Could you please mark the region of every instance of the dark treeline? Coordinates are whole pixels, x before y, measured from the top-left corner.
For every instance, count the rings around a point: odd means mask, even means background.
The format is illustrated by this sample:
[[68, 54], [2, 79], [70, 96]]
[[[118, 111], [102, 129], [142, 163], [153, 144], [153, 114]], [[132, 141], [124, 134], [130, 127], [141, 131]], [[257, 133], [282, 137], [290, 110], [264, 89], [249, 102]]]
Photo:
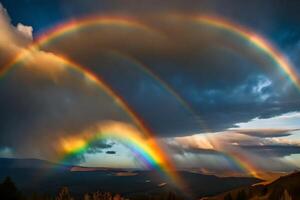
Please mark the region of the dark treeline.
[[109, 192], [102, 192], [98, 191], [84, 194], [80, 197], [74, 197], [69, 190], [68, 187], [62, 187], [55, 196], [47, 195], [41, 195], [37, 193], [33, 194], [24, 194], [20, 191], [18, 189], [10, 177], [7, 177], [0, 185], [0, 199], [9, 200], [183, 200], [183, 198], [179, 197], [174, 193], [170, 191], [159, 194], [142, 194], [132, 195], [130, 198], [121, 196], [120, 194], [113, 194]]

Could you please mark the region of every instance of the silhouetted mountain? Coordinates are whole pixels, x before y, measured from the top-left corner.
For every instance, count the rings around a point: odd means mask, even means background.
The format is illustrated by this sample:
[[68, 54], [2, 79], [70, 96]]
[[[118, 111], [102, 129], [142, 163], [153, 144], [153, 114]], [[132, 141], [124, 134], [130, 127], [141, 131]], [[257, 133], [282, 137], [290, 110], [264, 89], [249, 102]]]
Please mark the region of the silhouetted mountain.
[[[17, 187], [25, 194], [40, 193], [54, 195], [62, 186], [67, 186], [73, 194], [78, 196], [91, 191], [106, 191], [114, 193], [118, 193], [127, 197], [131, 197], [141, 195], [154, 194], [169, 191], [176, 191], [180, 193], [168, 180], [168, 179], [155, 171], [99, 168], [93, 168], [90, 171], [88, 168], [64, 166], [40, 160], [32, 159], [0, 159], [0, 180], [4, 180], [5, 177], [10, 176], [14, 181]], [[254, 178], [241, 178], [235, 177], [223, 178], [211, 175], [206, 175], [184, 171], [179, 172], [186, 181], [186, 185], [193, 197], [198, 198], [205, 196], [215, 195], [238, 187], [252, 185], [261, 181]]]
[[9, 168], [13, 169], [18, 168], [24, 168], [39, 169], [43, 169], [58, 168], [65, 169], [67, 170], [71, 168], [71, 166], [58, 165], [54, 163], [50, 163], [52, 162], [36, 159], [20, 159], [4, 158], [0, 158], [0, 169], [3, 168]]
[[300, 199], [300, 172], [295, 172], [289, 175], [283, 176], [272, 182], [268, 184], [258, 184], [246, 187], [235, 189], [216, 196], [215, 197], [203, 198], [201, 199], [210, 200], [240, 200], [244, 199], [259, 200], [296, 200]]

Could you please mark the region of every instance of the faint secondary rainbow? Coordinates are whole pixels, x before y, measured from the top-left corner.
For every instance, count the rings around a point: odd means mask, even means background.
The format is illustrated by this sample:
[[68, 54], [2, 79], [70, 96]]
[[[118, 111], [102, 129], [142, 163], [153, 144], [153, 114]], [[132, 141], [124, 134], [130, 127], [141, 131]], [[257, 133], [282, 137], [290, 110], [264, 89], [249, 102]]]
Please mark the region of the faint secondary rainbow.
[[299, 74], [295, 68], [285, 56], [266, 39], [260, 35], [253, 31], [249, 29], [238, 24], [232, 22], [220, 17], [212, 16], [200, 15], [202, 16], [194, 16], [189, 19], [199, 23], [214, 27], [234, 33], [248, 41], [253, 44], [259, 49], [261, 50], [273, 60], [289, 78], [298, 89], [300, 89], [300, 81]]
[[249, 161], [249, 159], [245, 157], [245, 156], [240, 153], [234, 152], [229, 152], [221, 151], [222, 155], [226, 157], [226, 159], [227, 159], [231, 162], [238, 166], [245, 174], [253, 177], [263, 179], [263, 177], [258, 174], [259, 169]]
[[242, 169], [245, 174], [256, 178], [261, 178], [262, 180], [262, 177], [257, 173], [259, 170], [244, 154], [240, 149], [238, 150], [226, 150], [226, 148], [221, 144], [219, 142], [213, 141], [213, 139], [209, 137], [206, 137], [206, 138], [212, 146], [212, 147], [218, 151], [227, 159], [231, 162], [233, 163], [241, 169]]
[[260, 170], [252, 163], [250, 161], [241, 150], [241, 149], [228, 150], [221, 141], [224, 139], [220, 138], [219, 138], [213, 134], [198, 134], [196, 135], [188, 136], [180, 138], [177, 138], [177, 141], [184, 146], [202, 149], [205, 150], [211, 150], [215, 151], [219, 154], [230, 163], [237, 167], [245, 173], [245, 175], [252, 176], [258, 178], [262, 178], [257, 172]]
[[165, 159], [166, 156], [157, 145], [155, 140], [152, 138], [146, 138], [141, 135], [138, 130], [131, 126], [127, 124], [119, 122], [110, 121], [108, 122], [103, 122], [89, 130], [82, 133], [77, 136], [61, 138], [58, 143], [59, 145], [60, 151], [63, 155], [61, 161], [61, 162], [65, 162], [72, 157], [84, 154], [94, 143], [110, 139], [115, 140], [127, 146], [137, 157], [141, 161], [150, 169], [154, 169], [160, 172], [164, 175], [167, 175], [167, 178], [171, 178], [171, 182], [172, 181], [179, 184], [179, 180], [176, 173]]

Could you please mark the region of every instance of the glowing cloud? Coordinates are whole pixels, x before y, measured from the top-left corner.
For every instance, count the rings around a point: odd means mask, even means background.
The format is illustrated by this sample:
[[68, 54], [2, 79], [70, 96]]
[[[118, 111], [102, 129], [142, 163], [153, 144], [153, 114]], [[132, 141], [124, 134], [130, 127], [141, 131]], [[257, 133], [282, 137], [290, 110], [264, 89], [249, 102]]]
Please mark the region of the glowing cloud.
[[[251, 130], [256, 133], [253, 135], [244, 133], [250, 133], [249, 129], [231, 130], [223, 132], [215, 133], [199, 134], [171, 139], [165, 142], [176, 151], [180, 147], [179, 154], [192, 153], [210, 153], [220, 155], [231, 163], [236, 167], [243, 171], [243, 175], [251, 176], [267, 180], [274, 177], [267, 173], [266, 172], [265, 168], [269, 168], [262, 162], [267, 158], [263, 158], [254, 151], [249, 150], [247, 147], [253, 147], [257, 150], [262, 149], [262, 151], [258, 151], [258, 153], [265, 152], [265, 154], [270, 156], [267, 163], [271, 163], [273, 155], [270, 148], [272, 147], [298, 147], [299, 141], [281, 138], [280, 136], [287, 133], [292, 134], [295, 129], [259, 129]], [[263, 151], [265, 146], [267, 151]]]

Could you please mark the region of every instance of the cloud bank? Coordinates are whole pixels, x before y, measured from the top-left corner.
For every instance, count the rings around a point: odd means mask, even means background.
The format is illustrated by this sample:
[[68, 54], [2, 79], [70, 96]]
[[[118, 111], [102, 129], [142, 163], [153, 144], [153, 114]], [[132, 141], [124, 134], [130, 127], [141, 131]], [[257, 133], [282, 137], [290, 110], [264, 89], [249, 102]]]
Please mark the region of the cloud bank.
[[[297, 134], [297, 131], [290, 129], [269, 129], [241, 130], [231, 130], [217, 133], [199, 134], [191, 136], [181, 137], [165, 140], [165, 141], [175, 158], [178, 165], [184, 168], [189, 168], [185, 163], [188, 163], [197, 169], [201, 169], [205, 171], [214, 171], [214, 173], [225, 175], [240, 171], [242, 174], [248, 171], [266, 172], [270, 171], [285, 172], [295, 169], [296, 166], [287, 159], [291, 155], [300, 154], [300, 141], [295, 139], [283, 138], [283, 135], [289, 135]], [[214, 163], [216, 160], [219, 164]], [[189, 159], [189, 163], [185, 161]]]

